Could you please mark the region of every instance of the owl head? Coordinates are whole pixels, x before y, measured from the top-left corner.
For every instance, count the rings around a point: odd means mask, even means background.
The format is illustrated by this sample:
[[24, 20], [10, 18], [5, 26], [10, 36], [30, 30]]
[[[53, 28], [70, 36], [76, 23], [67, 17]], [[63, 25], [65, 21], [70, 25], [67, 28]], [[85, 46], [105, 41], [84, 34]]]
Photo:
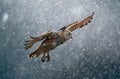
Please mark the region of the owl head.
[[65, 30], [64, 32], [63, 30], [63, 35], [66, 40], [72, 39], [72, 35], [70, 31], [69, 30]]

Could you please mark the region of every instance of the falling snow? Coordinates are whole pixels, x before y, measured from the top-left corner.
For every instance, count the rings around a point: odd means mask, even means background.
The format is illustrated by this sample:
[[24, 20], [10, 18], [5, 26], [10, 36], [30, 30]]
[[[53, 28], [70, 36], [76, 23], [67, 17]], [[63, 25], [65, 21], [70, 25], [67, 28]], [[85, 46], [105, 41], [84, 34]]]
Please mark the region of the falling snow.
[[[0, 0], [0, 56], [0, 79], [120, 79], [120, 9], [120, 0], [65, 0]], [[73, 39], [56, 48], [55, 50], [51, 51], [50, 50], [51, 61], [49, 62], [43, 63], [40, 61], [40, 57], [31, 59], [28, 58], [28, 56], [40, 43], [35, 44], [31, 49], [27, 50], [25, 50], [23, 45], [24, 41], [27, 36], [38, 36], [42, 33], [51, 29], [52, 31], [57, 30], [56, 31], [63, 26], [77, 20], [81, 20], [90, 15], [93, 12], [95, 12], [94, 18], [93, 18], [92, 22], [85, 27], [81, 29], [77, 30], [72, 33], [73, 35]]]
[[5, 23], [8, 19], [8, 14], [6, 12], [3, 16], [3, 20]]

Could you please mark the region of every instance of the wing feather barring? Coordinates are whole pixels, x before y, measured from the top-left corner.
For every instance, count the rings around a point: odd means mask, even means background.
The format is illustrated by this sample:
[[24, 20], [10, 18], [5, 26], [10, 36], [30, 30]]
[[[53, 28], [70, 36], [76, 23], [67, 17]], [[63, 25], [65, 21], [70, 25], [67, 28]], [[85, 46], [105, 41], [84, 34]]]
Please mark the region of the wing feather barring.
[[89, 16], [81, 21], [77, 21], [70, 24], [61, 28], [56, 32], [54, 32], [50, 30], [44, 33], [37, 37], [31, 37], [31, 35], [27, 41], [25, 41], [24, 47], [25, 45], [25, 49], [29, 49], [30, 48], [37, 42], [42, 41], [41, 45], [39, 45], [39, 47], [33, 52], [29, 55], [30, 58], [37, 57], [40, 55], [42, 55], [41, 60], [43, 63], [44, 61], [48, 62], [50, 61], [50, 57], [49, 52], [57, 47], [70, 39], [72, 39], [72, 31], [77, 30], [75, 29], [81, 28], [88, 24], [89, 23], [90, 23], [93, 18], [94, 13], [93, 11], [92, 15]]

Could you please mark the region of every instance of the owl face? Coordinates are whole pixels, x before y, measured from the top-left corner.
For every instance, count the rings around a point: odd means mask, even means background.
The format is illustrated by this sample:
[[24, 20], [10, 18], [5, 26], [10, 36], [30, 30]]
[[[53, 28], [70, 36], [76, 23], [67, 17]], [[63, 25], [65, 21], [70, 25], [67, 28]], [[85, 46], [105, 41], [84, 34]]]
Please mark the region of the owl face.
[[70, 31], [69, 30], [65, 30], [63, 34], [64, 38], [67, 40], [72, 39], [72, 35]]

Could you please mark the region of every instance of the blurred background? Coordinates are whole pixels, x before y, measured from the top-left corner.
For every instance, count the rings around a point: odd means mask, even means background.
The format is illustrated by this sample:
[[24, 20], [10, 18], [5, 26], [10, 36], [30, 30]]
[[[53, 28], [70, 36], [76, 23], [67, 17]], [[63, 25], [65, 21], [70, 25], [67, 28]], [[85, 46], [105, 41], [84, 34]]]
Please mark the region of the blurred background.
[[[120, 79], [120, 0], [0, 0], [0, 79]], [[95, 12], [94, 18], [91, 23], [84, 27], [73, 32], [73, 40], [70, 40], [58, 47], [54, 50], [50, 52], [51, 60], [50, 62], [41, 63], [40, 57], [31, 59], [28, 58], [28, 56], [41, 42], [38, 43], [34, 45], [31, 49], [25, 50], [24, 47], [24, 39], [25, 41], [27, 36], [38, 36], [42, 33], [46, 31], [52, 29], [50, 30], [56, 31], [60, 28], [68, 24], [78, 20], [81, 20], [90, 15], [91, 15], [92, 12]]]

